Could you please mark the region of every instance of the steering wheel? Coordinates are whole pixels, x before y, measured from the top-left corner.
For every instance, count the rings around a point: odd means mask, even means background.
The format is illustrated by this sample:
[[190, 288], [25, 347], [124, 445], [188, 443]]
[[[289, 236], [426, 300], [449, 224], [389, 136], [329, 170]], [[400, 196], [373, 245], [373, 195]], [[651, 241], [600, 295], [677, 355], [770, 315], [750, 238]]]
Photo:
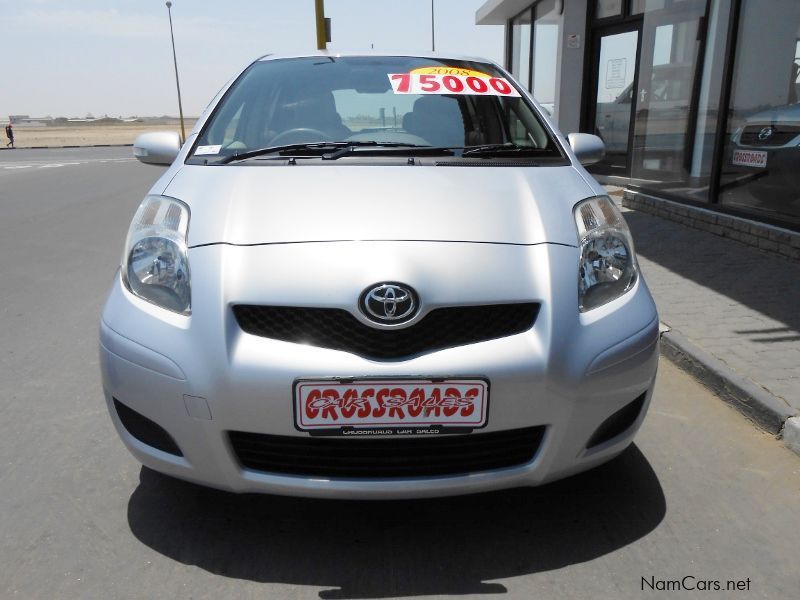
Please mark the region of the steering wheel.
[[294, 143], [298, 143], [324, 141], [331, 136], [320, 130], [312, 128], [299, 127], [286, 130], [278, 134], [270, 140], [269, 145], [284, 145]]

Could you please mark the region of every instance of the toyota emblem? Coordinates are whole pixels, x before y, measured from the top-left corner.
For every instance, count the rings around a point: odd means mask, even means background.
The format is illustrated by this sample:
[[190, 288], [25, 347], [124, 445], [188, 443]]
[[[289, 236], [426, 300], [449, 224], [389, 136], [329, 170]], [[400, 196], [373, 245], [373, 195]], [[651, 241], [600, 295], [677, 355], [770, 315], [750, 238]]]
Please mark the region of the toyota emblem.
[[769, 139], [773, 135], [774, 131], [773, 127], [768, 126], [761, 129], [758, 134], [758, 139], [761, 141], [765, 141]]
[[404, 323], [412, 319], [417, 313], [419, 304], [416, 294], [412, 288], [402, 284], [389, 282], [379, 284], [369, 288], [362, 293], [360, 300], [360, 307], [362, 311], [370, 320], [383, 325], [392, 325]]

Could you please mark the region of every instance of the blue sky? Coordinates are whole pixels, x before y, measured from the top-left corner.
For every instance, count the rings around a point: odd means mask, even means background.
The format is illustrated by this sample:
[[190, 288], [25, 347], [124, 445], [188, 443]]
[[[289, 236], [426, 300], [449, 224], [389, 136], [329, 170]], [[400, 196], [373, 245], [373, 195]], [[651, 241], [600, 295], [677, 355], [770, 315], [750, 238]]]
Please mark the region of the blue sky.
[[[3, 57], [3, 83], [0, 87], [0, 119], [10, 114], [65, 116], [105, 115], [116, 116], [178, 114], [167, 14], [164, 0], [25, 0], [0, 0], [0, 53]], [[314, 0], [173, 0], [172, 13], [185, 114], [197, 115], [216, 92], [234, 74], [253, 59], [267, 53], [315, 49]], [[329, 49], [364, 49], [373, 44], [376, 50], [402, 49], [423, 52], [430, 49], [430, 0], [325, 0], [326, 16], [332, 18], [333, 41]], [[503, 26], [475, 26], [475, 12], [485, 0], [436, 0], [436, 50], [481, 56], [503, 63]]]

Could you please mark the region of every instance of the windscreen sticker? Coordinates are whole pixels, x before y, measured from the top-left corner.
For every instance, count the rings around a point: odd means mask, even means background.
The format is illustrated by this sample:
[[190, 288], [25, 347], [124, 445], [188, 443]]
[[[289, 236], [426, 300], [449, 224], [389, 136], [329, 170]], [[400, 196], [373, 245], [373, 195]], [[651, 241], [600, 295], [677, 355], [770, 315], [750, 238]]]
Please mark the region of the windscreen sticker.
[[482, 72], [466, 69], [439, 66], [418, 68], [408, 73], [387, 74], [395, 94], [425, 94], [482, 95], [513, 97], [520, 97], [519, 92], [504, 78], [491, 76]]
[[222, 145], [206, 145], [204, 146], [198, 146], [195, 152], [195, 156], [200, 155], [214, 155], [219, 154]]
[[485, 73], [478, 71], [467, 69], [443, 66], [435, 66], [431, 67], [420, 67], [409, 72], [412, 74], [422, 74], [445, 75], [472, 76], [484, 78], [490, 78], [491, 76]]

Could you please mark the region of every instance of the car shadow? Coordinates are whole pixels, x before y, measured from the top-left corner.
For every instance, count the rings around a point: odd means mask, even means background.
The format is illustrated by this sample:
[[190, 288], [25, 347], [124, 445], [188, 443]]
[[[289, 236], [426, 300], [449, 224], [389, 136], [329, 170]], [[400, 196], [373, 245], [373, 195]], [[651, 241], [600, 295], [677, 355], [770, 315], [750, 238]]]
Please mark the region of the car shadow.
[[128, 518], [131, 531], [141, 542], [169, 558], [222, 576], [260, 582], [324, 587], [320, 598], [370, 598], [446, 594], [494, 594], [508, 591], [493, 580], [555, 569], [600, 557], [647, 535], [664, 519], [666, 502], [656, 474], [635, 444], [614, 460], [592, 471], [538, 488], [526, 488], [468, 496], [412, 501], [333, 501], [221, 492], [173, 479], [142, 467], [139, 485], [129, 500]]
[[775, 320], [785, 324], [785, 328], [768, 328], [761, 331], [744, 328], [736, 332], [751, 337], [755, 342], [794, 341], [800, 333], [800, 313], [797, 309], [797, 299], [800, 295], [800, 263], [770, 255], [743, 244], [638, 211], [627, 211], [624, 216], [633, 234], [637, 254], [684, 278], [695, 282]]

